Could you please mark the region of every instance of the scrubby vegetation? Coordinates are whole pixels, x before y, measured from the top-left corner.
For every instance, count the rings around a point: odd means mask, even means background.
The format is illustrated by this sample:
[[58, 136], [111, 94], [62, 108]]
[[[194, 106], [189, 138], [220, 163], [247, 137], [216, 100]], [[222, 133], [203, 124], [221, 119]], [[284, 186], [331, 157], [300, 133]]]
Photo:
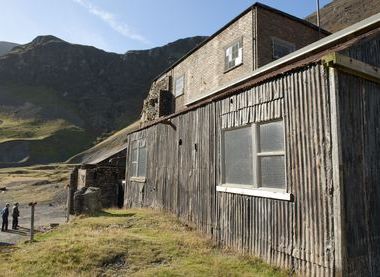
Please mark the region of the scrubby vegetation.
[[269, 266], [255, 258], [240, 256], [233, 252], [214, 247], [211, 242], [189, 227], [181, 223], [173, 216], [159, 212], [145, 209], [133, 210], [108, 210], [93, 218], [76, 218], [70, 223], [48, 233], [38, 235], [35, 244], [21, 244], [4, 252], [0, 253], [0, 272], [6, 276], [172, 276], [288, 276], [288, 273]]
[[1, 130], [0, 135], [0, 143], [2, 142], [14, 140], [34, 140], [43, 139], [53, 134], [59, 130], [69, 127], [69, 124], [63, 120], [58, 120], [44, 121], [29, 119], [14, 118], [8, 115], [4, 114], [0, 114], [0, 126]]

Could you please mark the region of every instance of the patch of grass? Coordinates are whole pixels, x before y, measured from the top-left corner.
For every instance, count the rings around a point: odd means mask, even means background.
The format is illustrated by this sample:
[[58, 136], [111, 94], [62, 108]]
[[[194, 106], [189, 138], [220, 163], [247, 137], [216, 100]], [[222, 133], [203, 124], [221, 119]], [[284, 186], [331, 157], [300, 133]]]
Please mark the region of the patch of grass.
[[108, 210], [96, 217], [77, 218], [69, 224], [61, 226], [56, 230], [49, 233], [37, 235], [37, 243], [18, 245], [16, 250], [6, 253], [0, 253], [0, 272], [6, 276], [107, 276], [289, 276], [287, 272], [269, 266], [257, 259], [250, 257], [243, 257], [231, 251], [221, 250], [213, 246], [210, 241], [180, 222], [170, 215], [148, 209], [136, 209], [132, 210]]
[[0, 187], [5, 187], [8, 189], [4, 192], [0, 193], [0, 203], [7, 202], [18, 202], [21, 204], [26, 204], [33, 201], [37, 201], [39, 203], [52, 202], [57, 194], [62, 194], [65, 190], [65, 186], [68, 182], [69, 175], [74, 165], [58, 164], [52, 164], [50, 165], [0, 169]]
[[41, 140], [45, 138], [50, 136], [59, 130], [71, 127], [71, 125], [64, 120], [60, 119], [54, 120], [44, 121], [32, 119], [24, 119], [12, 117], [3, 113], [0, 116], [0, 143], [8, 141], [19, 140]]
[[84, 130], [76, 127], [70, 127], [58, 131], [52, 135], [42, 140], [34, 141], [30, 146], [30, 163], [48, 163], [52, 162], [65, 161], [70, 157], [80, 152], [90, 146], [94, 138], [93, 136]]

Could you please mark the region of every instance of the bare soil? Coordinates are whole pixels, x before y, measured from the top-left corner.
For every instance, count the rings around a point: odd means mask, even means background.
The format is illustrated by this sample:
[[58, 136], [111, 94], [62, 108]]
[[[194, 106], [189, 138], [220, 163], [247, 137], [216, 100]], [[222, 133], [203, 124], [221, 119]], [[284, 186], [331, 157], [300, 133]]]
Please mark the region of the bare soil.
[[4, 208], [6, 203], [11, 203], [11, 208], [14, 203], [18, 202], [20, 206], [19, 230], [11, 230], [12, 222], [11, 215], [9, 218], [9, 232], [0, 232], [0, 252], [2, 245], [7, 245], [29, 239], [31, 211], [28, 203], [33, 202], [37, 202], [35, 209], [35, 232], [44, 232], [50, 229], [50, 224], [63, 224], [66, 220], [66, 207], [67, 191], [66, 187], [70, 172], [73, 166], [67, 165], [51, 165], [47, 166], [39, 166], [20, 168], [0, 169], [0, 187], [6, 189], [0, 192], [0, 209]]

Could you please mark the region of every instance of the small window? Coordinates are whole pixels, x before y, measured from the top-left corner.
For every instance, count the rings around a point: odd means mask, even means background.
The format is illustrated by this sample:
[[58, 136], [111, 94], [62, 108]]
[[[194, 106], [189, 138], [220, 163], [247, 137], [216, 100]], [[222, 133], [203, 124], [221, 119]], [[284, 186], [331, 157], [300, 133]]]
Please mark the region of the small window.
[[175, 84], [175, 95], [176, 97], [181, 95], [184, 94], [184, 75], [182, 75], [182, 76], [176, 79]]
[[261, 187], [285, 189], [285, 167], [284, 154], [285, 156], [284, 147], [284, 138], [283, 121], [272, 122], [258, 125], [258, 129], [257, 139], [259, 142], [257, 146], [257, 162], [258, 186]]
[[254, 124], [250, 126], [224, 131], [223, 140], [223, 184], [240, 185], [250, 186], [253, 188], [264, 188], [285, 190], [285, 161], [283, 121], [272, 122], [259, 124]]
[[273, 57], [274, 59], [278, 59], [291, 53], [292, 52], [294, 52], [296, 48], [294, 44], [277, 38], [272, 38]]
[[131, 173], [132, 177], [145, 177], [146, 175], [147, 152], [146, 147], [146, 143], [145, 139], [139, 139], [141, 140], [136, 140], [132, 142], [131, 153], [131, 161], [132, 169]]
[[230, 46], [225, 49], [225, 71], [229, 70], [243, 63], [243, 43], [241, 38], [240, 40], [236, 42]]

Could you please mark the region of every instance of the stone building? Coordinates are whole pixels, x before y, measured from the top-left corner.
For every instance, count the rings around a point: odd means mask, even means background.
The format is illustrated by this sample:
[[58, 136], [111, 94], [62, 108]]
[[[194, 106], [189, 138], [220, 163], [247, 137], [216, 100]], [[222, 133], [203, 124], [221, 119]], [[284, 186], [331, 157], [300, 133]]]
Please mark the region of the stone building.
[[[69, 202], [69, 209], [71, 214], [86, 212], [86, 209], [90, 209], [91, 204], [83, 206], [86, 202], [86, 201], [79, 200], [86, 197], [86, 191], [90, 188], [99, 195], [95, 198], [90, 198], [92, 199], [99, 200], [99, 205], [93, 205], [100, 208], [119, 207], [119, 208], [123, 207], [124, 197], [124, 189], [123, 181], [125, 180], [126, 160], [126, 148], [122, 150], [118, 149], [107, 153], [102, 153], [102, 155], [94, 158], [79, 166], [73, 169], [70, 179]], [[94, 190], [93, 188], [97, 188], [99, 190]], [[75, 198], [78, 198], [77, 202]]]
[[142, 114], [142, 122], [152, 121], [162, 116], [177, 112], [197, 102], [230, 83], [251, 73], [258, 68], [322, 38], [330, 33], [325, 31], [306, 21], [259, 3], [257, 3], [250, 7], [170, 67], [153, 81], [148, 97], [144, 102]]

